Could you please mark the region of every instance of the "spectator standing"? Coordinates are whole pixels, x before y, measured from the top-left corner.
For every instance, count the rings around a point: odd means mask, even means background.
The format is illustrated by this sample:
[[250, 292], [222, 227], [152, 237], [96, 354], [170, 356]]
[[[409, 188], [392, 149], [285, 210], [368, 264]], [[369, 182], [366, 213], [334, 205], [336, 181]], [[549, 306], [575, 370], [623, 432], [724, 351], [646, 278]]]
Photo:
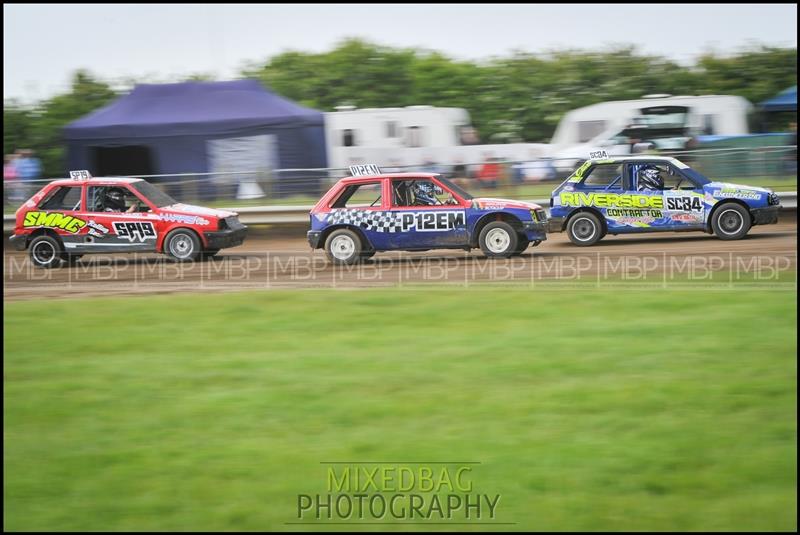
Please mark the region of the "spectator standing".
[[17, 152], [20, 154], [16, 164], [17, 173], [21, 182], [21, 187], [26, 189], [26, 196], [29, 190], [31, 195], [37, 188], [32, 182], [40, 178], [41, 172], [41, 164], [38, 158], [35, 157], [33, 151], [29, 149], [23, 149]]
[[479, 182], [483, 187], [491, 189], [496, 189], [501, 172], [500, 165], [492, 158], [490, 154], [485, 155], [485, 161], [478, 172], [477, 178]]
[[4, 205], [8, 204], [9, 200], [14, 201], [19, 200], [18, 183], [19, 178], [16, 167], [16, 154], [9, 154], [5, 155], [4, 166], [4, 184], [3, 191]]

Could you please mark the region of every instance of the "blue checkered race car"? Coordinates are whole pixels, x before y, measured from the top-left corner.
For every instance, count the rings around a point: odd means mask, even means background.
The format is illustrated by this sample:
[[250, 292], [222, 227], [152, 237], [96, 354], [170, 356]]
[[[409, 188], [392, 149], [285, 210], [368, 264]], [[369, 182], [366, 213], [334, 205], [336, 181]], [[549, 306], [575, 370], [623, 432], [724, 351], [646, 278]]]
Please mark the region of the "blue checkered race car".
[[573, 244], [580, 246], [591, 246], [608, 234], [640, 233], [658, 231], [701, 231], [714, 234], [722, 240], [742, 239], [752, 226], [777, 223], [780, 208], [778, 196], [768, 189], [712, 181], [675, 158], [644, 155], [624, 157], [609, 157], [602, 150], [578, 167], [566, 180], [553, 191], [550, 201], [551, 211], [548, 230], [552, 232], [566, 231]]
[[311, 228], [307, 235], [312, 249], [324, 249], [330, 261], [336, 264], [351, 264], [374, 255], [377, 251], [422, 251], [432, 249], [470, 249], [479, 247], [487, 257], [507, 257], [521, 253], [530, 245], [539, 245], [546, 237], [546, 211], [536, 204], [500, 199], [475, 198], [454, 183], [437, 174], [425, 173], [405, 173], [383, 174], [375, 165], [351, 166], [353, 176], [341, 179], [328, 191], [310, 212]]

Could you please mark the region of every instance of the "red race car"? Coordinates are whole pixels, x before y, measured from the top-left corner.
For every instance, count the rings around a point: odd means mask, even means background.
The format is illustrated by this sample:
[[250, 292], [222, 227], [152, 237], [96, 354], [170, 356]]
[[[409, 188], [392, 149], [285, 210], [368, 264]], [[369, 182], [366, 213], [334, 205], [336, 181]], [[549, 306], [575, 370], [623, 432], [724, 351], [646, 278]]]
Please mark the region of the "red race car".
[[214, 256], [220, 249], [242, 245], [248, 228], [240, 222], [235, 212], [181, 204], [145, 180], [133, 178], [92, 178], [87, 171], [72, 171], [70, 179], [56, 180], [43, 187], [17, 210], [15, 228], [9, 242], [18, 250], [29, 250], [31, 262], [37, 267], [50, 268], [75, 263], [84, 253], [157, 252], [167, 254], [177, 261], [190, 261]]

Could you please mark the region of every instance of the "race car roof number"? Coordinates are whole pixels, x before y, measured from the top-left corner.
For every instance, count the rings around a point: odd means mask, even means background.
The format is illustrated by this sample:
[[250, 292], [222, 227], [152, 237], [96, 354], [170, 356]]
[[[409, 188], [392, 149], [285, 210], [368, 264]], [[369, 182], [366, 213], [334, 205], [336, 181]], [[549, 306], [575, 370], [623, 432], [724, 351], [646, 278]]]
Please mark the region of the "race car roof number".
[[376, 175], [381, 174], [381, 170], [377, 165], [373, 164], [364, 164], [362, 165], [357, 165], [349, 166], [350, 171], [352, 176], [357, 176]]
[[609, 157], [606, 151], [607, 150], [598, 150], [594, 151], [590, 151], [589, 155], [590, 159], [594, 160], [597, 159], [608, 159]]
[[73, 180], [88, 180], [92, 178], [90, 172], [87, 170], [74, 170], [70, 172], [70, 178]]

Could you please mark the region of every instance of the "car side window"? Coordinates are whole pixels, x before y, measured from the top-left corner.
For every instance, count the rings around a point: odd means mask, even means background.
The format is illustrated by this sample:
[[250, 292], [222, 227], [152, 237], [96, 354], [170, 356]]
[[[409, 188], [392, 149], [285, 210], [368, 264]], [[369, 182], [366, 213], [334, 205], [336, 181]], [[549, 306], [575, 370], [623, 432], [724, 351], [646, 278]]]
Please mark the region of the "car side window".
[[598, 164], [591, 169], [582, 184], [589, 187], [613, 190], [621, 190], [623, 187], [623, 164]]
[[355, 208], [380, 207], [382, 203], [382, 185], [381, 181], [377, 181], [361, 184], [348, 185], [331, 206], [333, 208]]
[[87, 210], [94, 212], [108, 212], [131, 213], [147, 210], [147, 206], [129, 189], [123, 185], [107, 185], [105, 186], [89, 186], [87, 193]]
[[697, 185], [687, 177], [685, 177], [672, 166], [668, 164], [663, 167], [665, 167], [664, 182], [664, 189], [667, 190], [673, 189], [690, 190], [697, 188]]
[[419, 206], [435, 206], [442, 205], [457, 204], [458, 202], [450, 192], [444, 189], [434, 182], [430, 180], [394, 180], [392, 183], [392, 197], [393, 205], [402, 207]]
[[81, 196], [81, 186], [61, 186], [55, 190], [41, 203], [39, 207], [44, 210], [56, 210], [75, 211], [80, 210]]

